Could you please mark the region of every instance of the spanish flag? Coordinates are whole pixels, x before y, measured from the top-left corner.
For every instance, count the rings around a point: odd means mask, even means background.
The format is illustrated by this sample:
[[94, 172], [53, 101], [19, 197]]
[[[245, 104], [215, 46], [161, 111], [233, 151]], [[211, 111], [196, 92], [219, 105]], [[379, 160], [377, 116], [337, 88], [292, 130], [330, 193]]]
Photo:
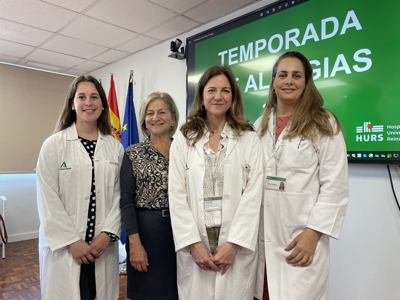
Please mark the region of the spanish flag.
[[121, 127], [117, 100], [114, 82], [113, 76], [111, 73], [110, 88], [108, 98], [109, 109], [110, 115], [110, 121], [112, 128], [112, 136], [119, 141], [121, 141]]

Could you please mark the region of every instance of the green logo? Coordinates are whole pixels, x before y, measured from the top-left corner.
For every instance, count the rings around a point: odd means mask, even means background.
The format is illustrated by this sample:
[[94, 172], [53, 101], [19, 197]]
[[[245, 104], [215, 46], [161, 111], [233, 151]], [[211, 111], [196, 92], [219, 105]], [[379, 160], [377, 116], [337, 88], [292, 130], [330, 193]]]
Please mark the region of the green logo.
[[60, 167], [60, 170], [69, 169], [66, 164], [67, 163], [63, 162]]

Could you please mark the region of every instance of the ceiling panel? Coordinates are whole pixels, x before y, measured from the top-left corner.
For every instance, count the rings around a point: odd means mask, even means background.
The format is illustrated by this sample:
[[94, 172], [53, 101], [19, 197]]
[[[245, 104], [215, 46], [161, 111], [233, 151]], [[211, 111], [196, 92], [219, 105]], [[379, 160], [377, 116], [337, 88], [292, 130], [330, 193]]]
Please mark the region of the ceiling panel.
[[258, 2], [253, 0], [210, 0], [183, 14], [184, 15], [197, 21], [203, 23], [211, 21], [230, 13], [253, 2]]
[[142, 35], [139, 36], [117, 47], [116, 48], [116, 49], [128, 52], [134, 53], [141, 50], [145, 49], [156, 44], [160, 42], [159, 40], [155, 39]]
[[2, 62], [14, 64], [18, 62], [19, 60], [19, 58], [14, 57], [0, 54], [0, 62]]
[[41, 69], [45, 69], [51, 71], [57, 72], [61, 72], [66, 68], [62, 67], [58, 67], [46, 64], [29, 61], [26, 64], [25, 62], [25, 66], [28, 66], [34, 68]]
[[38, 46], [54, 34], [53, 33], [25, 25], [10, 21], [6, 20], [0, 19], [0, 39], [6, 40], [28, 45], [34, 46]]
[[109, 64], [110, 63], [120, 60], [125, 57], [126, 57], [131, 54], [130, 53], [112, 49], [109, 50], [93, 58], [92, 59], [92, 60]]
[[79, 65], [74, 67], [75, 70], [79, 70], [83, 71], [88, 72], [95, 70], [102, 67], [106, 65], [107, 64], [103, 63], [92, 61], [85, 61], [84, 63], [80, 64]]
[[188, 31], [197, 26], [201, 24], [200, 23], [183, 16], [180, 16], [168, 21], [157, 27], [151, 30], [146, 32], [146, 35], [162, 40], [173, 37], [175, 37], [184, 32]]
[[84, 59], [79, 58], [58, 53], [52, 52], [47, 50], [37, 49], [32, 53], [27, 56], [26, 59], [33, 61], [47, 64], [58, 67], [71, 68], [85, 61], [84, 60]]
[[2, 18], [49, 31], [56, 32], [77, 16], [77, 13], [51, 4], [37, 0], [0, 0], [0, 18]]
[[[119, 60], [133, 53], [144, 50], [161, 42], [173, 40], [184, 33], [205, 23], [232, 12], [253, 2], [273, 2], [273, 0], [122, 0], [0, 0], [0, 61], [54, 70], [70, 71], [77, 75], [89, 72]], [[166, 46], [165, 55], [169, 53]]]
[[65, 54], [83, 58], [89, 59], [109, 49], [108, 48], [90, 43], [85, 41], [79, 40], [69, 37], [61, 35], [57, 35], [52, 38], [47, 42], [41, 46], [41, 48]]
[[142, 33], [176, 16], [176, 13], [148, 1], [142, 0], [119, 0], [117, 6], [115, 1], [102, 1], [98, 4], [87, 11], [85, 14], [94, 18], [126, 28], [139, 33]]
[[75, 21], [60, 32], [61, 34], [81, 40], [87, 41], [95, 44], [111, 48], [121, 44], [126, 41], [136, 36], [137, 34], [131, 31], [109, 24], [100, 21], [86, 16], [81, 16]]
[[101, 0], [66, 0], [41, 0], [45, 2], [46, 2], [65, 8], [69, 9], [73, 11], [80, 12], [84, 11], [86, 8], [96, 2], [98, 2]]
[[169, 9], [174, 11], [178, 13], [181, 13], [191, 9], [200, 4], [208, 0], [150, 0], [150, 2], [152, 2]]
[[21, 58], [28, 54], [30, 52], [36, 48], [29, 46], [16, 43], [3, 40], [0, 40], [0, 54], [12, 56]]

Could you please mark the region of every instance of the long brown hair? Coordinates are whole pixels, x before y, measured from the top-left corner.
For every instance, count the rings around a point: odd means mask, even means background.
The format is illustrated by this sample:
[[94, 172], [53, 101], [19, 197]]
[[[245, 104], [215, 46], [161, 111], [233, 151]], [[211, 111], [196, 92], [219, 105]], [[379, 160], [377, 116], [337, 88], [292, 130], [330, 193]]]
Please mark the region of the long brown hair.
[[244, 131], [254, 131], [253, 127], [249, 124], [247, 119], [245, 119], [244, 114], [243, 102], [240, 90], [233, 74], [229, 67], [225, 66], [213, 66], [207, 69], [200, 79], [198, 83], [192, 108], [191, 112], [187, 118], [187, 122], [180, 129], [187, 140], [188, 145], [192, 146], [200, 140], [206, 130], [213, 133], [212, 129], [207, 126], [207, 117], [206, 112], [203, 107], [203, 95], [204, 89], [209, 80], [214, 77], [220, 75], [225, 75], [230, 84], [232, 92], [232, 105], [226, 113], [226, 122], [234, 129], [235, 136], [239, 136]]
[[[273, 67], [272, 74], [272, 78], [270, 84], [269, 95], [269, 99], [266, 104], [266, 108], [262, 116], [261, 127], [261, 135], [264, 135], [268, 129], [268, 118], [270, 117], [272, 110], [276, 110], [277, 101], [277, 97], [273, 89], [273, 85], [277, 71], [278, 66], [281, 61], [286, 58], [296, 58], [300, 60], [304, 68], [305, 74], [305, 89], [301, 97], [296, 102], [293, 108], [293, 114], [290, 123], [290, 128], [285, 137], [290, 140], [295, 137], [300, 136], [313, 140], [319, 133], [326, 136], [333, 136], [342, 130], [340, 123], [336, 116], [330, 111], [322, 107], [324, 103], [322, 96], [316, 88], [312, 75], [313, 71], [310, 63], [304, 55], [295, 51], [291, 52], [286, 52], [278, 58]], [[331, 123], [329, 120], [332, 116], [336, 122], [336, 128], [333, 128]]]
[[69, 87], [66, 97], [63, 109], [60, 115], [55, 131], [56, 132], [63, 130], [69, 127], [76, 122], [76, 111], [72, 109], [72, 105], [76, 92], [78, 84], [82, 82], [90, 82], [94, 84], [96, 89], [99, 94], [102, 104], [103, 108], [102, 112], [97, 121], [97, 125], [102, 134], [111, 134], [111, 127], [109, 115], [109, 108], [106, 95], [101, 85], [97, 79], [93, 77], [88, 75], [76, 77]]

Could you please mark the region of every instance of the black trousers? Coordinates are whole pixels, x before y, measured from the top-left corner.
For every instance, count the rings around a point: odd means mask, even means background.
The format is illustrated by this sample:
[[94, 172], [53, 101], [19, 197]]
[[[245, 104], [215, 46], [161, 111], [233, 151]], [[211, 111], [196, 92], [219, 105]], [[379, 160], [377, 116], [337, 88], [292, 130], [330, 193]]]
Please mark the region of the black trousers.
[[88, 263], [90, 264], [82, 264], [81, 266], [80, 281], [80, 288], [81, 300], [94, 300], [96, 297], [96, 291], [95, 270], [95, 263], [93, 262]]

